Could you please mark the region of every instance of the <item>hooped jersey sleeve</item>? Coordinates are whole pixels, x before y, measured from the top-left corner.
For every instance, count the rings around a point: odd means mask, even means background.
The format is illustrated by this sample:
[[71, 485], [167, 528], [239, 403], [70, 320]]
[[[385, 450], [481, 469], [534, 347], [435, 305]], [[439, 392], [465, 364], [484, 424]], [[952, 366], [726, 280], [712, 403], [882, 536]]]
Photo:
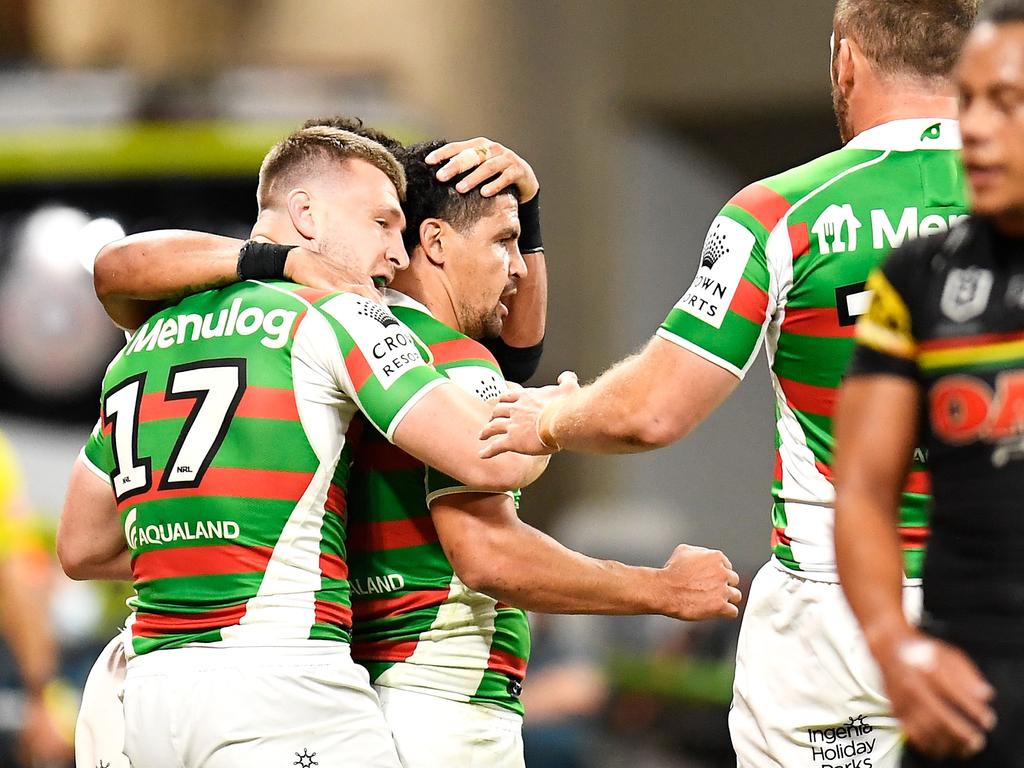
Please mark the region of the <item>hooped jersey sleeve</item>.
[[86, 467], [99, 477], [108, 483], [112, 482], [110, 476], [113, 471], [115, 462], [110, 439], [110, 431], [104, 429], [102, 411], [100, 416], [80, 454], [81, 459]]
[[881, 266], [871, 273], [865, 287], [872, 295], [868, 310], [858, 321], [856, 331], [856, 345], [848, 376], [890, 374], [916, 380], [918, 376], [918, 342], [915, 336], [909, 301], [909, 297], [914, 281], [914, 269], [922, 242], [913, 242], [894, 251]]
[[696, 274], [689, 287], [672, 309], [656, 334], [689, 350], [742, 378], [755, 358], [772, 308], [769, 299], [770, 279], [765, 247], [768, 231], [745, 210], [731, 201], [712, 222], [705, 240]]
[[[460, 388], [485, 400], [492, 400], [507, 390], [507, 384], [494, 363], [467, 359], [467, 365], [457, 365], [445, 368], [446, 375]], [[465, 485], [459, 481], [429, 466], [426, 473], [426, 501], [428, 506], [437, 499], [452, 494], [471, 492], [484, 492]], [[475, 347], [480, 350], [474, 355], [481, 359], [486, 352], [481, 345], [467, 339], [467, 348], [471, 349]], [[519, 491], [506, 491], [516, 502], [518, 508]]]
[[338, 384], [378, 430], [391, 440], [401, 420], [424, 395], [447, 380], [425, 361], [413, 335], [387, 308], [355, 294], [345, 293], [330, 298], [318, 306], [329, 323], [340, 357], [334, 356], [332, 368]]

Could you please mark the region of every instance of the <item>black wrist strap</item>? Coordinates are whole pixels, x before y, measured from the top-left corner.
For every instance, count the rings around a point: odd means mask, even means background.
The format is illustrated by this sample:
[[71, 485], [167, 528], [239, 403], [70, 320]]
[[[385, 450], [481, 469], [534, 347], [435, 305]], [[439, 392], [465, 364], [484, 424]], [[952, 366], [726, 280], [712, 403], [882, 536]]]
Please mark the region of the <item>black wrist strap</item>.
[[543, 339], [535, 345], [523, 348], [512, 347], [499, 337], [482, 340], [482, 344], [492, 353], [499, 364], [503, 374], [508, 381], [523, 384], [535, 373], [539, 365], [543, 351]]
[[544, 250], [542, 239], [539, 200], [539, 193], [528, 201], [519, 205], [519, 216], [521, 228], [521, 232], [518, 243], [521, 254], [537, 253]]
[[284, 269], [289, 251], [298, 246], [259, 242], [252, 240], [247, 240], [240, 250], [237, 265], [238, 280], [259, 279], [285, 279]]

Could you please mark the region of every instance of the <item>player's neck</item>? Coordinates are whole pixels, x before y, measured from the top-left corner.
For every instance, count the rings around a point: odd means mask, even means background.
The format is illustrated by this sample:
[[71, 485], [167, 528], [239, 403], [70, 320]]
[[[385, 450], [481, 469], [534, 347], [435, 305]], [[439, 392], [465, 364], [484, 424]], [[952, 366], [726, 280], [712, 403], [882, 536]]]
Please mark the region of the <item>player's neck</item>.
[[892, 121], [908, 119], [956, 119], [958, 112], [957, 98], [950, 92], [908, 88], [894, 88], [893, 90], [874, 94], [857, 105], [851, 104], [850, 115], [854, 135]]
[[261, 210], [253, 227], [250, 234], [250, 239], [260, 239], [275, 243], [286, 244], [305, 244], [306, 239], [301, 236], [292, 224], [290, 218], [278, 212], [271, 210]]
[[437, 320], [458, 331], [458, 321], [450, 294], [451, 287], [443, 272], [427, 262], [426, 258], [418, 258], [414, 255], [408, 268], [396, 274], [390, 287], [423, 304]]

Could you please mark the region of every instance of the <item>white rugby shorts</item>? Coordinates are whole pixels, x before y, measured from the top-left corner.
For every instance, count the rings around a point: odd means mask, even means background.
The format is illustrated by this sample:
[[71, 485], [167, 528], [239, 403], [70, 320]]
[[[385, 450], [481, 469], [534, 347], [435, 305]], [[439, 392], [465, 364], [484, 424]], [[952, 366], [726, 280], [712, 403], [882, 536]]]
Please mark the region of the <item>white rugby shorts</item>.
[[123, 753], [124, 741], [124, 717], [122, 699], [126, 669], [123, 634], [119, 633], [105, 647], [91, 669], [84, 688], [75, 731], [75, 759], [77, 768], [94, 768], [101, 765], [111, 768], [130, 768], [129, 761]]
[[[881, 675], [839, 584], [801, 577], [772, 560], [760, 569], [750, 588], [739, 637], [732, 707], [729, 717], [730, 734], [740, 768], [825, 768], [829, 766], [859, 766], [866, 768], [899, 768], [903, 736], [884, 692]], [[921, 586], [904, 586], [904, 612], [916, 623], [920, 620]]]
[[523, 719], [517, 713], [497, 707], [456, 701], [429, 694], [382, 686], [375, 687], [405, 768], [525, 768], [522, 728]]
[[192, 647], [156, 651], [129, 660], [124, 690], [125, 752], [135, 768], [258, 768], [352, 766], [363, 768], [401, 768], [395, 745], [365, 670], [352, 662], [348, 644], [334, 643], [309, 647]]

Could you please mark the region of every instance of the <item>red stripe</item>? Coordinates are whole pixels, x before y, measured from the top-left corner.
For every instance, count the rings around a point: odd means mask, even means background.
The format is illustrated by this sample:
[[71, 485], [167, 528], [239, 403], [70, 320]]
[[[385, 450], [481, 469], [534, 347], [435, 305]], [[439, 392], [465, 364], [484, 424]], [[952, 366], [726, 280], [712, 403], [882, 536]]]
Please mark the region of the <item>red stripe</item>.
[[148, 393], [142, 396], [140, 407], [140, 422], [146, 423], [170, 419], [182, 419], [186, 418], [194, 406], [196, 401], [191, 399], [166, 400], [163, 391]]
[[838, 312], [834, 306], [824, 308], [803, 308], [787, 310], [782, 325], [783, 332], [815, 337], [844, 338], [852, 338], [855, 333], [855, 325], [840, 326]]
[[332, 483], [329, 488], [324, 507], [326, 511], [333, 513], [341, 517], [343, 521], [347, 519], [347, 499], [345, 489], [336, 484]]
[[810, 239], [808, 226], [806, 222], [802, 222], [788, 227], [793, 257], [795, 259], [807, 254], [810, 249]]
[[122, 508], [159, 499], [201, 496], [219, 496], [287, 500], [299, 500], [313, 478], [313, 473], [213, 467], [208, 469], [199, 487], [191, 488], [159, 490], [159, 484], [164, 471], [154, 471], [150, 491], [128, 498], [117, 506]]
[[527, 666], [527, 661], [509, 652], [492, 647], [488, 661], [488, 669], [502, 673], [521, 680], [525, 677]]
[[900, 532], [902, 547], [906, 549], [916, 549], [925, 547], [930, 532], [927, 527], [902, 527], [899, 532]]
[[930, 473], [926, 470], [917, 470], [909, 473], [904, 488], [904, 492], [931, 495], [931, 480]]
[[451, 591], [447, 589], [436, 589], [410, 592], [394, 598], [369, 600], [354, 598], [354, 614], [358, 620], [378, 619], [401, 615], [415, 610], [441, 605], [448, 597]]
[[357, 392], [361, 388], [372, 375], [372, 371], [361, 350], [358, 346], [354, 346], [345, 359], [345, 364], [353, 383], [354, 387]]
[[357, 642], [352, 645], [352, 657], [358, 660], [403, 661], [411, 656], [418, 644], [419, 640], [408, 640], [404, 641], [391, 641]]
[[[297, 421], [299, 417], [295, 403], [294, 390], [269, 387], [248, 386], [244, 393], [235, 415], [243, 417], [289, 420]], [[186, 399], [166, 400], [163, 392], [152, 392], [143, 395], [140, 407], [140, 422], [146, 423], [169, 419], [185, 419], [197, 402], [190, 398]]]
[[298, 316], [292, 327], [290, 337], [293, 341], [297, 334], [297, 332], [307, 314], [307, 310], [303, 310]]
[[366, 522], [357, 526], [352, 526], [349, 531], [349, 550], [353, 552], [358, 551], [373, 551], [390, 550], [435, 543], [439, 540], [430, 515], [426, 514], [417, 517], [375, 522]]
[[322, 574], [325, 578], [340, 580], [345, 580], [348, 576], [348, 569], [346, 561], [338, 555], [329, 553], [321, 553], [319, 562], [319, 566]]
[[752, 216], [764, 227], [769, 230], [773, 229], [778, 222], [787, 212], [791, 207], [789, 202], [783, 197], [769, 188], [759, 183], [755, 183], [748, 186], [735, 195], [728, 203], [740, 207]]
[[352, 622], [352, 612], [349, 607], [342, 604], [317, 599], [315, 602], [315, 623], [329, 624], [342, 627], [346, 629], [351, 628]]
[[138, 637], [157, 637], [172, 633], [189, 633], [213, 629], [218, 629], [238, 623], [246, 613], [246, 602], [238, 605], [195, 614], [180, 614], [166, 615], [138, 612], [132, 627], [132, 635]]
[[987, 334], [949, 338], [934, 339], [922, 341], [919, 346], [923, 350], [930, 350], [952, 349], [1015, 341], [1024, 339], [1024, 332], [1014, 331], [1014, 332]]
[[773, 472], [773, 480], [782, 482], [783, 472], [781, 452], [776, 448]]
[[790, 546], [792, 541], [790, 537], [785, 533], [785, 529], [776, 527], [772, 530], [771, 535], [770, 546], [773, 548], [781, 544], [781, 545]]
[[420, 461], [378, 436], [377, 439], [365, 439], [357, 450], [354, 463], [360, 472], [385, 472], [422, 470], [424, 466]]
[[815, 415], [831, 417], [834, 411], [837, 389], [833, 388], [806, 384], [781, 378], [778, 379], [789, 405], [796, 410]]
[[764, 323], [768, 302], [767, 293], [756, 286], [744, 277], [739, 284], [731, 304], [729, 310], [745, 318], [758, 325]]
[[299, 417], [296, 406], [294, 389], [249, 386], [243, 395], [236, 413], [238, 417], [273, 419], [298, 421]]
[[482, 359], [487, 360], [497, 365], [490, 351], [474, 340], [467, 338], [458, 338], [440, 342], [430, 346], [434, 366], [469, 359]]
[[131, 564], [135, 580], [145, 582], [161, 579], [185, 576], [203, 576], [250, 573], [265, 571], [273, 552], [271, 547], [249, 546], [234, 543], [228, 544], [185, 547], [174, 547], [144, 552], [136, 556]]
[[293, 293], [310, 303], [314, 304], [318, 301], [333, 292], [324, 290], [320, 290], [307, 287], [300, 287], [292, 290]]

